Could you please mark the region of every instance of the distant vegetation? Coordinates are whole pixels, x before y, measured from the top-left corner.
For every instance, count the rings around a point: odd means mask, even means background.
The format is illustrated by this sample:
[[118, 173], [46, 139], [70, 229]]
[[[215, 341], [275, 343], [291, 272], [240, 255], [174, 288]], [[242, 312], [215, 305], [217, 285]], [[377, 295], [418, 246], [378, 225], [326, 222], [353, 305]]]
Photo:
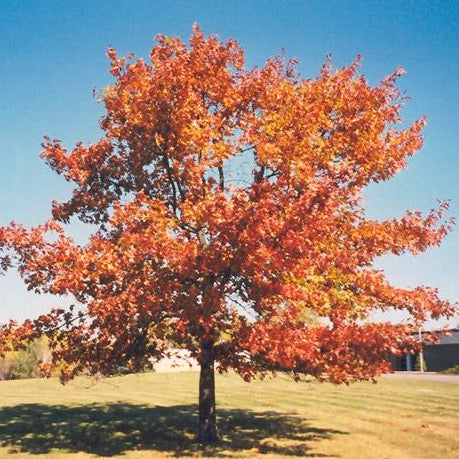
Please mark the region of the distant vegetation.
[[23, 349], [16, 351], [7, 353], [4, 357], [0, 359], [0, 380], [6, 380], [30, 378], [38, 378], [43, 376], [40, 370], [40, 363], [42, 362], [46, 363], [50, 361], [50, 353], [47, 340], [43, 337], [25, 345]]
[[442, 372], [442, 373], [449, 374], [459, 374], [459, 365], [455, 365], [455, 366], [449, 368], [443, 371]]

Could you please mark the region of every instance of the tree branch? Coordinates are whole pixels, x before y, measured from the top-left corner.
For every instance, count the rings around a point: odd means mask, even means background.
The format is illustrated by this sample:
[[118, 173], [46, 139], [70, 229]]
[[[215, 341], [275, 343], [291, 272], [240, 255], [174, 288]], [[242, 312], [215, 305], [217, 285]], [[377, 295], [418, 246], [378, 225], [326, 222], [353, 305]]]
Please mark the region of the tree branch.
[[218, 166], [219, 180], [219, 185], [221, 190], [224, 191], [225, 182], [224, 179], [224, 173], [222, 165], [220, 165]]

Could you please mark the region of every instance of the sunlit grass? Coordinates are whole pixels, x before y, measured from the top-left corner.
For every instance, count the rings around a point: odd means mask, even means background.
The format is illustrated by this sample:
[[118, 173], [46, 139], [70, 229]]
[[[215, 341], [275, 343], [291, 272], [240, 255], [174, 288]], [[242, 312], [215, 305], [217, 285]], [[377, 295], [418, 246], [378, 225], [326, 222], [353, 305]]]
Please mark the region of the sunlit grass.
[[346, 387], [315, 383], [296, 383], [283, 376], [270, 380], [245, 383], [233, 374], [217, 377], [217, 397], [221, 443], [202, 452], [193, 441], [196, 422], [197, 372], [139, 374], [96, 381], [80, 378], [63, 387], [56, 379], [0, 382], [0, 457], [33, 457], [45, 459], [111, 457], [135, 458], [204, 456], [215, 457], [305, 457], [380, 458], [454, 458], [459, 456], [459, 384], [399, 379], [382, 379], [378, 384], [360, 383]]

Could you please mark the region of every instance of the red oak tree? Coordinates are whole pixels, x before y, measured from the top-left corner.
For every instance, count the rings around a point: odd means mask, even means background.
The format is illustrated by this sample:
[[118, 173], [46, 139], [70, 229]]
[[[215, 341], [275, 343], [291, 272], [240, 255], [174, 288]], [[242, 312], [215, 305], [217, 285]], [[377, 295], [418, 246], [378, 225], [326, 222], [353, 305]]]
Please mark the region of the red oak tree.
[[[373, 88], [358, 71], [359, 58], [348, 67], [335, 71], [328, 60], [316, 79], [301, 79], [293, 63], [280, 58], [269, 59], [262, 68], [245, 69], [242, 49], [235, 41], [206, 37], [196, 26], [188, 45], [179, 39], [159, 36], [148, 60], [119, 57], [113, 49], [108, 50], [114, 82], [99, 94], [107, 113], [100, 119], [104, 137], [89, 146], [79, 143], [69, 153], [58, 140], [45, 139], [42, 157], [51, 168], [76, 186], [68, 202], [53, 202], [53, 219], [31, 230], [14, 223], [0, 230], [3, 269], [16, 265], [29, 289], [59, 295], [72, 295], [82, 307], [54, 311], [17, 327], [3, 327], [3, 347], [9, 340], [49, 333], [55, 362], [60, 362], [63, 381], [81, 372], [110, 374], [121, 364], [135, 370], [152, 366], [174, 343], [189, 350], [200, 364], [198, 440], [204, 443], [216, 440], [214, 365], [221, 371], [232, 369], [248, 380], [257, 374], [281, 369], [295, 376], [305, 374], [336, 383], [371, 378], [389, 370], [388, 353], [414, 346], [410, 333], [427, 319], [451, 316], [455, 306], [439, 298], [435, 289], [424, 287], [405, 289], [394, 287], [372, 263], [383, 254], [419, 253], [439, 244], [453, 223], [442, 216], [448, 204], [441, 204], [427, 215], [409, 211], [399, 219], [376, 221], [366, 218], [360, 193], [369, 183], [387, 180], [407, 165], [407, 158], [422, 147], [423, 118], [406, 129], [400, 128], [401, 97], [394, 84], [403, 71], [399, 69]], [[85, 245], [77, 245], [64, 231], [72, 215], [99, 228]], [[412, 318], [411, 325], [371, 322], [372, 313], [389, 310], [406, 310]]]

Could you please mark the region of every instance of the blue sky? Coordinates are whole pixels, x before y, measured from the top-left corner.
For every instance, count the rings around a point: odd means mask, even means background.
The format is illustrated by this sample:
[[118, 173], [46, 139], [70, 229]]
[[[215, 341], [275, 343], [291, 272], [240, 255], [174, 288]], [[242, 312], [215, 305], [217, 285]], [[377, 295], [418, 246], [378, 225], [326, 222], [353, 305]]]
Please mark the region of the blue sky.
[[[262, 65], [267, 58], [284, 50], [288, 57], [297, 57], [303, 78], [316, 76], [325, 55], [332, 54], [336, 66], [348, 65], [358, 53], [363, 55], [362, 71], [373, 85], [401, 64], [408, 72], [400, 81], [399, 87], [411, 97], [402, 113], [407, 124], [426, 113], [428, 122], [425, 132], [425, 147], [411, 162], [410, 167], [389, 182], [373, 186], [364, 194], [369, 215], [376, 218], [399, 216], [406, 208], [427, 210], [434, 206], [436, 199], [451, 199], [451, 214], [459, 218], [459, 124], [458, 120], [459, 100], [459, 3], [455, 1], [310, 1], [263, 1], [259, 0], [181, 1], [27, 1], [1, 0], [0, 8], [0, 226], [13, 220], [33, 226], [50, 217], [51, 199], [65, 199], [70, 193], [70, 187], [47, 168], [38, 158], [43, 135], [61, 138], [69, 148], [78, 140], [86, 142], [99, 138], [98, 121], [103, 109], [92, 98], [92, 87], [102, 88], [110, 82], [105, 51], [111, 45], [124, 54], [132, 52], [139, 56], [147, 56], [155, 35], [161, 33], [187, 38], [191, 32], [191, 24], [196, 21], [206, 33], [237, 39], [246, 51], [247, 66]], [[459, 302], [459, 226], [441, 246], [417, 257], [386, 257], [378, 264], [395, 284], [403, 287], [424, 284], [438, 287], [445, 298]], [[0, 322], [12, 317], [22, 319], [59, 304], [59, 299], [35, 295], [25, 290], [15, 273], [0, 278]], [[71, 231], [77, 234], [83, 230], [79, 227]]]

